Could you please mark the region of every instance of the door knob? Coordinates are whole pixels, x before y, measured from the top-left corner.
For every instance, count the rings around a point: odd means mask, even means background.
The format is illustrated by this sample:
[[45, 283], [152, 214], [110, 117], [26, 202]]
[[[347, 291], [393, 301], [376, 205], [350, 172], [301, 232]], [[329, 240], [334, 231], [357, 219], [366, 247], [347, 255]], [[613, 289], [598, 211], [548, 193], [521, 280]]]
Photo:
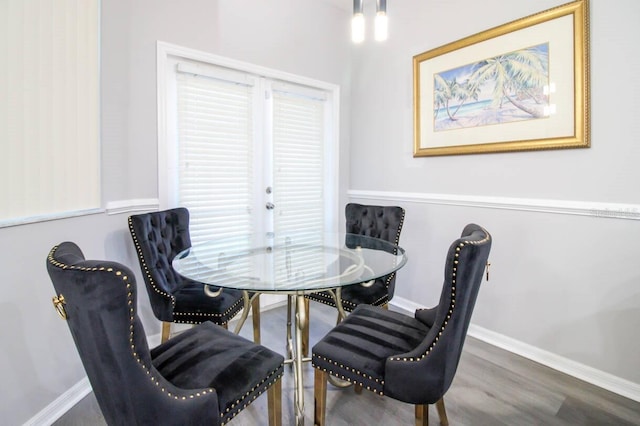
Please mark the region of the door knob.
[[268, 202], [266, 204], [266, 209], [268, 210], [272, 210], [276, 207], [275, 206], [273, 203], [269, 202]]

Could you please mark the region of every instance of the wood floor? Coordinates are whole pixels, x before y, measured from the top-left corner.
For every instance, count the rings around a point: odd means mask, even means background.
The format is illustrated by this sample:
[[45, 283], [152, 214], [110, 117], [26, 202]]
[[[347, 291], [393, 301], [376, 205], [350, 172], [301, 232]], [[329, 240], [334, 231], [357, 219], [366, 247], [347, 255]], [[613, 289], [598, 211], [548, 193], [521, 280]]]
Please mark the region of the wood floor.
[[[444, 398], [451, 426], [548, 425], [640, 425], [640, 403], [622, 397], [472, 338], [467, 339], [455, 380]], [[351, 388], [339, 389], [329, 385], [327, 396], [327, 426], [368, 425], [414, 425], [414, 407], [409, 405], [365, 391], [357, 396]], [[285, 340], [286, 307], [279, 307], [262, 313], [262, 343], [272, 349], [284, 354]], [[53, 424], [57, 426], [106, 425], [94, 397], [91, 393], [71, 410]], [[335, 324], [336, 314], [334, 309], [312, 302], [310, 318], [311, 346]], [[266, 395], [263, 395], [230, 422], [230, 426], [245, 426], [266, 425]], [[293, 371], [287, 365], [283, 379], [283, 425], [293, 425]], [[307, 362], [304, 374], [306, 424], [313, 425], [313, 367]], [[430, 407], [430, 424], [439, 425], [435, 407]], [[240, 334], [251, 339], [250, 320]]]

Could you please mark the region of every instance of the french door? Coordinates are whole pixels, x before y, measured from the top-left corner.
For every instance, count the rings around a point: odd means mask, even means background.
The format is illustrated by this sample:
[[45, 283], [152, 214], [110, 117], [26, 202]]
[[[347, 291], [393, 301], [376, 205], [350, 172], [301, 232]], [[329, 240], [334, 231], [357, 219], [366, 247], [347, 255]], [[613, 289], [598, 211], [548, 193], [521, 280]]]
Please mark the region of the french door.
[[165, 118], [166, 140], [161, 157], [165, 159], [165, 169], [160, 171], [160, 182], [167, 187], [161, 191], [161, 206], [183, 206], [189, 209], [191, 216], [190, 227], [192, 242], [251, 234], [271, 235], [285, 233], [320, 233], [335, 230], [337, 215], [337, 88], [273, 71], [260, 69], [256, 73], [248, 64], [232, 63], [216, 57], [215, 64], [167, 53], [164, 62], [158, 62], [164, 73], [159, 80], [165, 82], [165, 110], [160, 110], [160, 121]]

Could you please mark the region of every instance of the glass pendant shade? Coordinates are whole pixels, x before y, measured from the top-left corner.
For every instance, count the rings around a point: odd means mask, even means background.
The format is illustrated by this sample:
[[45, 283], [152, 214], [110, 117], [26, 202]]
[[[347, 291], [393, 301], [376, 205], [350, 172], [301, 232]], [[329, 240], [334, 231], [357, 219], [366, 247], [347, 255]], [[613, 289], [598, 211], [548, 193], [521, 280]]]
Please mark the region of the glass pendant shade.
[[365, 22], [363, 14], [354, 14], [352, 21], [352, 41], [355, 43], [360, 43], [364, 41], [365, 37]]
[[387, 16], [385, 12], [377, 12], [375, 19], [375, 41], [383, 41], [387, 39], [388, 35], [388, 21]]
[[365, 37], [365, 23], [363, 11], [363, 0], [354, 0], [353, 7], [352, 28], [352, 41], [355, 43], [360, 43], [364, 41]]
[[[352, 36], [352, 41], [355, 43], [362, 43], [365, 39], [365, 21], [363, 9], [363, 0], [354, 0], [353, 5], [353, 14], [351, 26]], [[374, 24], [374, 37], [376, 41], [383, 41], [388, 39], [388, 24], [386, 0], [376, 0], [376, 14]]]
[[388, 35], [388, 22], [386, 10], [386, 0], [377, 0], [376, 3], [375, 31], [375, 41], [383, 41], [387, 39]]

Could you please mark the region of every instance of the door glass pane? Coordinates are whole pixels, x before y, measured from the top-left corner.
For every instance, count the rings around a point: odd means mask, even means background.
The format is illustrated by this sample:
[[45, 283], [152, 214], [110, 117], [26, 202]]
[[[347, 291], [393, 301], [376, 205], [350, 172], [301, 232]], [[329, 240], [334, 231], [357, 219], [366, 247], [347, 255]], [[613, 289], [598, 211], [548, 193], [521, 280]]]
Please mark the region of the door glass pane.
[[304, 241], [299, 234], [304, 234], [316, 242], [321, 238], [325, 229], [324, 222], [324, 157], [324, 100], [304, 96], [294, 92], [285, 92], [275, 91], [273, 98], [273, 167], [275, 215], [274, 220], [274, 228], [276, 235], [296, 233], [296, 244], [303, 244], [289, 252], [298, 257], [304, 257], [303, 261], [298, 259], [297, 266], [303, 262], [305, 274], [313, 275], [325, 266], [321, 260], [322, 252], [317, 248], [304, 247]]
[[214, 238], [223, 238], [252, 232], [252, 205], [254, 181], [252, 152], [253, 116], [253, 87], [223, 80], [179, 72], [177, 76], [178, 108], [178, 179], [177, 196], [178, 204], [188, 208], [191, 214], [190, 231], [193, 243]]

